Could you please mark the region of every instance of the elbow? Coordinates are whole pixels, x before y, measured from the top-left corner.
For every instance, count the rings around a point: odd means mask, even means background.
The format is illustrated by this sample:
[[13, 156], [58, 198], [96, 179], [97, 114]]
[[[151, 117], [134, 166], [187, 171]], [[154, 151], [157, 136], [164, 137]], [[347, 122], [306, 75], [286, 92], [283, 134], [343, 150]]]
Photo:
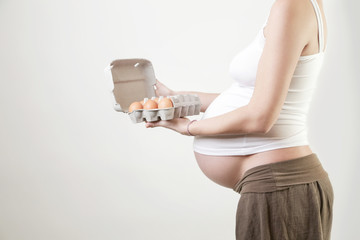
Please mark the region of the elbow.
[[254, 121], [252, 122], [256, 123], [254, 125], [253, 133], [257, 133], [264, 134], [268, 133], [270, 131], [274, 124], [274, 122], [270, 117], [266, 116], [258, 115], [260, 116], [256, 116]]
[[273, 125], [274, 124], [270, 124], [260, 123], [258, 126], [257, 132], [260, 133], [265, 134], [269, 132]]

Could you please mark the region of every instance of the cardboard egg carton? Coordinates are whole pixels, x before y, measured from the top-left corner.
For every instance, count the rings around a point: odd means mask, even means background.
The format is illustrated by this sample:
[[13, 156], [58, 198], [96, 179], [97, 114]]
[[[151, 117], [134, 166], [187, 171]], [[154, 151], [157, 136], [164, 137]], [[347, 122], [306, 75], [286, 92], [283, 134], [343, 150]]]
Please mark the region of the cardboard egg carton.
[[[128, 113], [133, 123], [137, 123], [145, 121], [145, 120], [149, 122], [161, 120], [170, 120], [176, 118], [187, 116], [197, 115], [200, 113], [200, 109], [201, 105], [199, 97], [196, 95], [192, 95], [188, 94], [186, 95], [182, 95], [166, 96], [170, 98], [173, 104], [173, 107], [161, 109], [141, 109], [135, 110], [130, 113]], [[162, 97], [161, 95], [158, 100], [161, 101]], [[150, 99], [155, 100], [155, 96]], [[145, 98], [144, 103], [146, 103], [147, 98]]]
[[[119, 59], [111, 62], [110, 64], [105, 70], [107, 77], [108, 86], [110, 91], [114, 109], [117, 111], [125, 113], [129, 115], [132, 122], [137, 123], [145, 121], [151, 122], [161, 120], [170, 120], [174, 118], [196, 115], [200, 114], [200, 109], [201, 105], [200, 98], [195, 94], [183, 94], [171, 96], [167, 96], [173, 102], [173, 107], [160, 109], [141, 109], [135, 110], [129, 113], [129, 107], [131, 103], [144, 99], [144, 103], [149, 99], [155, 99], [156, 96], [154, 86], [156, 84], [156, 80], [153, 68], [151, 62], [145, 59]], [[160, 96], [159, 99], [165, 96]]]

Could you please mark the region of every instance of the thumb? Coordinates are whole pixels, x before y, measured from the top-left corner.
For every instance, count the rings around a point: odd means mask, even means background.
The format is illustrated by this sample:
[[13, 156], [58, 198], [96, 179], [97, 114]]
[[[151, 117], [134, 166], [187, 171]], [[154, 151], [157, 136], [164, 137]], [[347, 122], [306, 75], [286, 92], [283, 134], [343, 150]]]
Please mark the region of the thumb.
[[156, 79], [156, 83], [154, 85], [155, 88], [158, 88], [160, 84], [158, 80], [159, 79]]

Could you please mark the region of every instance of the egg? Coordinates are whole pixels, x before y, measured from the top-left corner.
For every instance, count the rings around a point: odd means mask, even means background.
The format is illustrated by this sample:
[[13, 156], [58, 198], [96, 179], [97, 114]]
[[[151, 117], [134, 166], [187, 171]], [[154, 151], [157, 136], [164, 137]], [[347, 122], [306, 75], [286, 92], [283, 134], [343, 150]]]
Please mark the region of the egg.
[[133, 112], [134, 110], [143, 109], [143, 105], [139, 102], [133, 102], [129, 107], [129, 112]]
[[165, 108], [169, 108], [173, 107], [173, 104], [170, 98], [162, 98], [159, 103], [158, 106], [159, 109]]
[[158, 107], [158, 103], [157, 105], [156, 101], [150, 99], [146, 101], [143, 106], [144, 109], [157, 109]]

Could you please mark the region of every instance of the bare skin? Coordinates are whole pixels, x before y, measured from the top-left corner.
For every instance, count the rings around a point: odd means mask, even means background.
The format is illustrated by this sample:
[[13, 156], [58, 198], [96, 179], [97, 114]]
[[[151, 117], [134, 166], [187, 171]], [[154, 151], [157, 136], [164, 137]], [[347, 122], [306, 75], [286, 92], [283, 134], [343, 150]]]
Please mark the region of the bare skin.
[[[292, 75], [297, 63], [299, 56], [305, 56], [315, 54], [319, 52], [317, 19], [312, 5], [309, 0], [292, 1], [288, 0], [276, 0], [272, 7], [267, 24], [263, 31], [266, 41], [258, 67], [257, 77], [253, 95], [248, 105], [218, 116], [197, 121], [190, 125], [190, 132], [195, 135], [247, 134], [252, 133], [267, 133], [277, 119], [286, 96]], [[313, 153], [309, 146], [299, 146], [295, 147], [278, 149], [249, 155], [237, 156], [216, 156], [206, 155], [194, 152], [198, 164], [203, 173], [213, 181], [225, 187], [232, 188], [248, 169], [261, 165], [302, 157]], [[181, 92], [172, 91], [158, 80], [156, 94], [161, 95], [192, 93], [198, 94], [203, 105], [201, 110], [205, 111], [219, 93]], [[187, 136], [186, 126], [190, 119], [184, 118], [179, 118], [168, 121], [160, 121], [153, 123], [146, 123], [146, 127], [163, 127], [171, 129]], [[321, 11], [324, 24], [325, 46], [327, 33], [326, 21], [323, 9], [322, 0], [317, 0]]]

